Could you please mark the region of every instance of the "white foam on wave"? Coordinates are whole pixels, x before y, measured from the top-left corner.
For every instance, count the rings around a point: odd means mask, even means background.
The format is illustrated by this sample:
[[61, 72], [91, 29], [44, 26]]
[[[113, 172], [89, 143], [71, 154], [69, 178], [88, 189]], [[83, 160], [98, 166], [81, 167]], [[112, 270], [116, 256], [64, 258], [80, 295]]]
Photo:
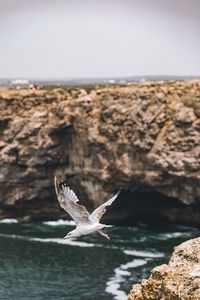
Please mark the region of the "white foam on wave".
[[0, 233], [0, 237], [3, 237], [15, 239], [21, 239], [25, 240], [28, 238], [18, 235], [13, 235], [15, 234], [10, 235], [8, 234], [4, 234]]
[[56, 221], [47, 221], [43, 222], [43, 224], [53, 226], [58, 226], [63, 225], [74, 226], [76, 225], [74, 221], [72, 220], [66, 220], [60, 219]]
[[18, 235], [0, 234], [1, 237], [11, 238], [14, 239], [18, 239], [33, 242], [51, 243], [53, 243], [65, 245], [83, 247], [101, 247], [101, 245], [97, 245], [92, 243], [88, 243], [80, 241], [78, 241], [70, 239], [66, 240], [61, 238], [43, 238], [31, 237], [19, 235]]
[[35, 241], [45, 243], [55, 243], [65, 245], [75, 246], [84, 247], [92, 247], [96, 246], [95, 244], [91, 243], [82, 242], [70, 239], [65, 240], [67, 239], [57, 238], [43, 238], [45, 239], [39, 238], [30, 238], [31, 241]]
[[121, 265], [121, 269], [125, 270], [123, 269], [135, 268], [146, 264], [147, 263], [146, 260], [140, 259], [136, 259], [123, 265]]
[[120, 288], [121, 283], [125, 281], [125, 278], [123, 277], [130, 276], [131, 274], [127, 269], [131, 268], [135, 268], [146, 264], [147, 263], [145, 260], [139, 259], [134, 259], [134, 260], [125, 264], [120, 265], [119, 267], [114, 270], [114, 276], [112, 276], [109, 280], [106, 285], [106, 292], [111, 294], [113, 295], [115, 300], [126, 300], [127, 298], [127, 294], [122, 290]]
[[164, 253], [160, 252], [153, 252], [147, 251], [131, 250], [124, 250], [124, 252], [125, 254], [134, 256], [139, 257], [154, 258], [159, 258], [164, 257]]
[[14, 219], [5, 218], [5, 219], [0, 220], [0, 223], [8, 223], [6, 224], [11, 223], [18, 223], [18, 220]]
[[156, 239], [161, 240], [165, 240], [181, 237], [186, 237], [191, 234], [188, 232], [173, 232], [171, 233], [166, 233], [160, 234], [154, 237]]

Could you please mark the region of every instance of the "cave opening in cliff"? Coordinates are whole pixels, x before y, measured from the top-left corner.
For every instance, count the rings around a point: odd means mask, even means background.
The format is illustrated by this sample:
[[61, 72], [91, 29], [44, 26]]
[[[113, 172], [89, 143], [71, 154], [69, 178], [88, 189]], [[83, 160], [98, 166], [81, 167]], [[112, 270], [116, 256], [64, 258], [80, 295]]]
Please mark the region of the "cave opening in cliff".
[[[159, 226], [165, 226], [170, 224], [185, 225], [191, 225], [198, 226], [199, 222], [199, 215], [198, 213], [199, 209], [193, 205], [186, 205], [176, 198], [170, 197], [152, 190], [138, 189], [133, 191], [125, 190], [121, 191], [120, 195], [118, 198], [109, 210], [109, 215], [111, 215], [111, 223], [121, 225], [127, 225], [146, 224], [158, 227]], [[108, 216], [107, 213], [105, 220], [105, 222]]]

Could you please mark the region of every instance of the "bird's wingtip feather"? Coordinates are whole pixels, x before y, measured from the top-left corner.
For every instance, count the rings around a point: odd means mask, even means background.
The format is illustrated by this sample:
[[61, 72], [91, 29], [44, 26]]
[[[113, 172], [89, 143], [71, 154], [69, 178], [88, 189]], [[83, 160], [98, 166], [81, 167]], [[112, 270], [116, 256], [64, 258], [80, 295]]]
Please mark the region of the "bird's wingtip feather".
[[59, 182], [58, 184], [59, 181], [57, 176], [55, 174], [54, 181], [54, 182], [56, 194], [58, 197], [59, 191]]

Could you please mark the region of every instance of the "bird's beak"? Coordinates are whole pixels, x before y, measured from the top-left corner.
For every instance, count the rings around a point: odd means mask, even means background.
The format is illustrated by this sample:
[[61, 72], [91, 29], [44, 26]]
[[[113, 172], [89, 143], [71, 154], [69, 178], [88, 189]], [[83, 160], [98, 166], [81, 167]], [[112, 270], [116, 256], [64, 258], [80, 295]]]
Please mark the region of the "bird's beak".
[[74, 237], [68, 236], [66, 235], [63, 239], [67, 240], [66, 239], [74, 240]]

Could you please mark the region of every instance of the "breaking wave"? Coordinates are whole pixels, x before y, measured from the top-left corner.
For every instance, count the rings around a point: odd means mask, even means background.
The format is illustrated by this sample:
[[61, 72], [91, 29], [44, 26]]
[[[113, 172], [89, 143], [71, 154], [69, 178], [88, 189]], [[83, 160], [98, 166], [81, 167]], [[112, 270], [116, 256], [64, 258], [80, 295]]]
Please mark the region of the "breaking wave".
[[18, 223], [18, 220], [14, 219], [5, 218], [5, 219], [0, 220], [0, 223], [8, 223], [6, 224], [11, 223]]
[[41, 238], [30, 238], [30, 241], [33, 241], [45, 243], [55, 243], [65, 245], [75, 246], [82, 247], [95, 247], [96, 245], [92, 243], [90, 243], [82, 242], [71, 239], [66, 240], [61, 238], [43, 238], [45, 239]]
[[125, 300], [127, 299], [127, 295], [124, 291], [120, 289], [121, 287], [121, 283], [122, 283], [126, 280], [125, 276], [129, 276], [132, 274], [127, 270], [130, 268], [136, 268], [140, 266], [145, 265], [147, 262], [145, 260], [139, 259], [134, 259], [134, 260], [125, 264], [120, 265], [119, 267], [114, 270], [114, 276], [111, 277], [107, 283], [106, 292], [111, 294], [113, 295], [115, 300]]
[[160, 252], [143, 251], [135, 250], [124, 250], [124, 252], [126, 255], [130, 255], [138, 257], [153, 258], [159, 258], [164, 257], [164, 253]]
[[74, 221], [70, 220], [66, 220], [60, 219], [56, 221], [47, 221], [43, 222], [43, 224], [53, 226], [58, 226], [63, 225], [74, 226], [76, 225]]
[[4, 234], [0, 234], [1, 237], [11, 238], [14, 239], [18, 239], [33, 242], [49, 243], [53, 243], [65, 245], [83, 247], [99, 247], [102, 245], [97, 245], [93, 243], [89, 243], [80, 241], [78, 241], [71, 239], [66, 240], [61, 238], [45, 238], [31, 237], [19, 235], [12, 235]]

